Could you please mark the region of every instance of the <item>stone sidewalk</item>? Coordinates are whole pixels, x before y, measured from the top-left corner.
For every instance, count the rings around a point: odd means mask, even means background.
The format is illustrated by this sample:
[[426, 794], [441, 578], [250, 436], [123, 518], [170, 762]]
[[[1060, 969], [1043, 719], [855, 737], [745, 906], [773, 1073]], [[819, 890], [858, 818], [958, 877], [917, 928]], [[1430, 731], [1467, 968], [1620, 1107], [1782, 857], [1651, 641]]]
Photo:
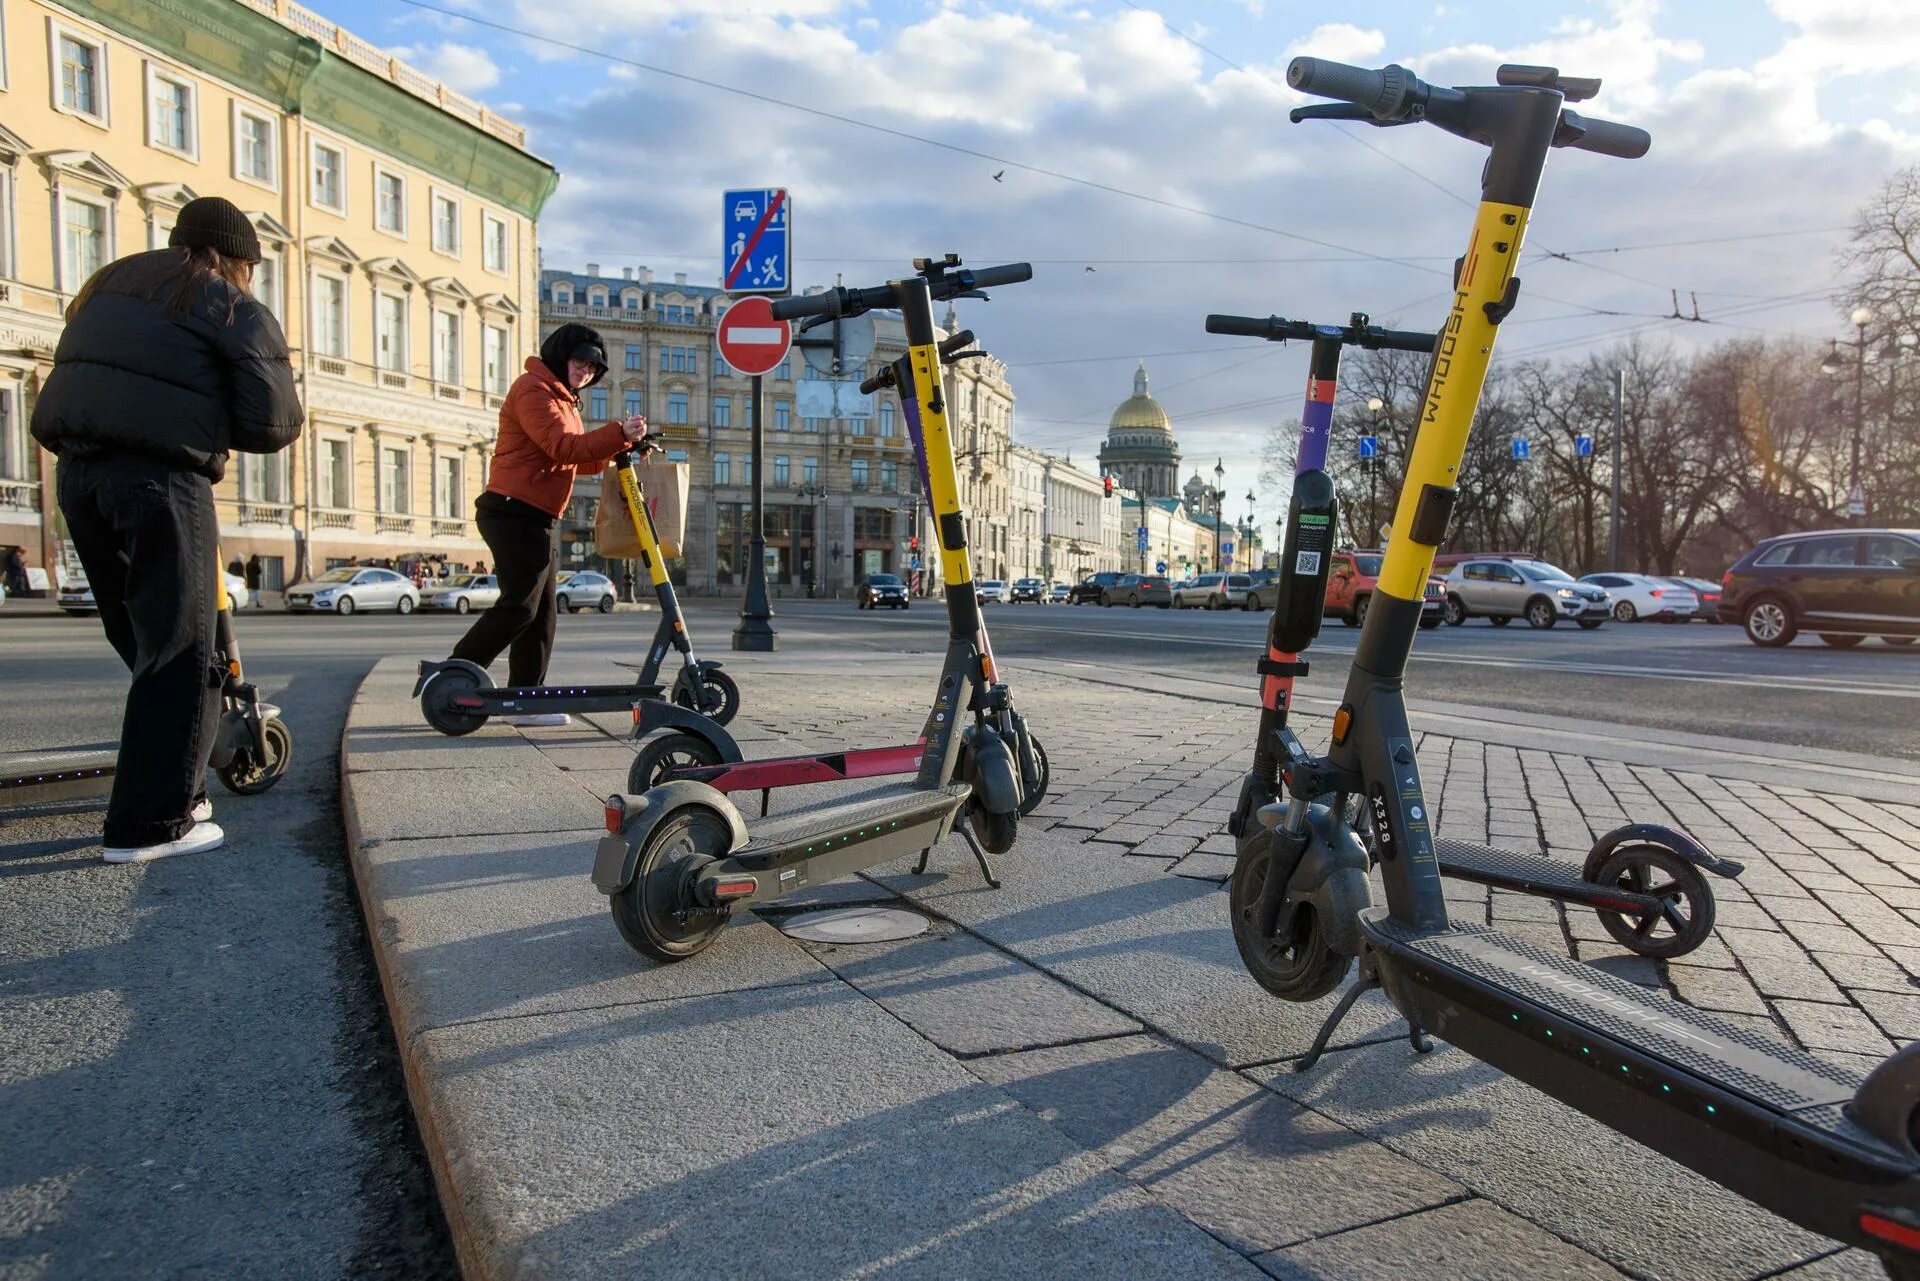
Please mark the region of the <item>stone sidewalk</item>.
[[[1291, 1070], [1332, 1002], [1286, 1006], [1244, 976], [1224, 916], [1231, 843], [1222, 830], [1251, 746], [1253, 701], [1213, 687], [1124, 688], [1125, 677], [1006, 665], [1052, 762], [1053, 786], [989, 891], [957, 840], [937, 851], [926, 876], [899, 862], [816, 892], [826, 902], [904, 900], [936, 918], [927, 937], [872, 947], [802, 946], [748, 915], [696, 960], [659, 968], [625, 947], [587, 876], [602, 796], [625, 785], [625, 717], [595, 716], [565, 732], [488, 728], [456, 741], [427, 732], [409, 698], [411, 664], [389, 659], [371, 673], [351, 709], [342, 757], [349, 840], [414, 1100], [469, 1277], [1018, 1276], [1068, 1268], [1077, 1275], [1363, 1278], [1876, 1278], [1878, 1263], [1782, 1221], [1448, 1047], [1413, 1057], [1396, 1015], [1376, 993], [1360, 1003], [1324, 1064], [1304, 1076]], [[1900, 768], [1848, 791], [1838, 769], [1820, 791], [1768, 782], [1765, 748], [1652, 742], [1593, 756], [1542, 744], [1580, 742], [1582, 726], [1557, 731], [1421, 714], [1423, 768], [1443, 833], [1572, 858], [1626, 817], [1677, 823], [1749, 868], [1739, 883], [1718, 881], [1718, 937], [1680, 962], [1658, 965], [1619, 950], [1590, 913], [1456, 882], [1447, 891], [1457, 914], [1531, 937], [1660, 993], [1743, 1021], [1862, 1068], [1920, 1028], [1920, 806], [1897, 801]], [[735, 732], [754, 755], [913, 738], [935, 657], [811, 651], [729, 658], [746, 696]], [[607, 679], [610, 671], [580, 668], [555, 679]]]

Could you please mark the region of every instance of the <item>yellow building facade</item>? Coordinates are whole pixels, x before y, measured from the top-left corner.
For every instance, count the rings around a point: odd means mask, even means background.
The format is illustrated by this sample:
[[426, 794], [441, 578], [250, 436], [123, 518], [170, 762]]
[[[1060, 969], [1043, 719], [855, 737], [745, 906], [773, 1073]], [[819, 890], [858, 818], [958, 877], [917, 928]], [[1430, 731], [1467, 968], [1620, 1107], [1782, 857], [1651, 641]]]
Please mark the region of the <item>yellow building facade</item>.
[[31, 566], [53, 567], [62, 551], [51, 460], [26, 434], [36, 392], [50, 369], [65, 306], [93, 270], [119, 256], [164, 245], [180, 206], [197, 196], [222, 195], [250, 216], [264, 248], [254, 287], [285, 327], [308, 420], [301, 441], [277, 457], [234, 455], [217, 493], [226, 559], [260, 558], [269, 590], [340, 563], [436, 556], [458, 565], [486, 558], [472, 520], [472, 501], [483, 488], [502, 397], [538, 340], [536, 219], [556, 180], [555, 170], [525, 149], [525, 132], [290, 0], [0, 0], [0, 545], [21, 545]]

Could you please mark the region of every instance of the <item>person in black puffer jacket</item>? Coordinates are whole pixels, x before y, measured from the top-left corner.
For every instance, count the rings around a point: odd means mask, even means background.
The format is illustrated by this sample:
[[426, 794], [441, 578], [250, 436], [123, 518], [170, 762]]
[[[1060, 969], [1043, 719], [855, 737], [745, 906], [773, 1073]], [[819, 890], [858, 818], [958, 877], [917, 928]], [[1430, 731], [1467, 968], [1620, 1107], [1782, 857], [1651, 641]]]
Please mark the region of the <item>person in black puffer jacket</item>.
[[102, 834], [107, 862], [131, 862], [215, 848], [223, 838], [202, 788], [219, 708], [214, 605], [219, 564], [213, 491], [232, 451], [273, 454], [297, 440], [304, 421], [284, 335], [273, 315], [248, 292], [261, 247], [250, 223], [230, 201], [210, 196], [184, 205], [165, 249], [135, 254], [108, 264], [85, 283], [67, 311], [67, 322], [32, 416], [33, 437], [58, 457], [58, 501], [96, 600], [106, 636], [132, 672], [114, 784]]

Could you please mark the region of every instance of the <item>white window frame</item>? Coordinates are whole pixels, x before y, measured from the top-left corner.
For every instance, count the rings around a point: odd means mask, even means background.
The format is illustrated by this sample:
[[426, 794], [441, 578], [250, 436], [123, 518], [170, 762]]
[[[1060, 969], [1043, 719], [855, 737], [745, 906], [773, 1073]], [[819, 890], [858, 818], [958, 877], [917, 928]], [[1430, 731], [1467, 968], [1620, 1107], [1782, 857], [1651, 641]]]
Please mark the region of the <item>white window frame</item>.
[[[511, 352], [509, 331], [503, 326], [482, 323], [482, 370], [483, 392], [489, 395], [504, 396], [511, 384], [510, 370]], [[498, 347], [498, 356], [491, 379], [487, 376], [487, 363], [490, 353], [489, 349], [497, 339]]]
[[63, 186], [59, 191], [59, 206], [56, 210], [59, 232], [59, 258], [60, 292], [69, 295], [76, 294], [90, 273], [80, 273], [78, 279], [74, 278], [73, 266], [68, 257], [67, 224], [64, 202], [75, 201], [93, 206], [102, 211], [103, 227], [103, 241], [100, 265], [104, 266], [116, 258], [114, 203], [108, 198], [66, 190]]
[[[200, 159], [200, 104], [197, 82], [186, 74], [148, 59], [144, 78], [147, 145], [151, 148], [198, 163]], [[179, 147], [156, 139], [158, 116], [156, 109], [156, 91], [162, 83], [185, 89], [187, 93], [187, 115], [185, 147]]]
[[[240, 455], [238, 490], [241, 501], [291, 507], [291, 474], [288, 464], [288, 451], [282, 451], [271, 455], [244, 453]], [[269, 497], [259, 491], [269, 487], [261, 482], [270, 477], [278, 481], [279, 497]]]
[[[281, 157], [280, 121], [272, 112], [237, 99], [233, 101], [231, 115], [231, 169], [234, 180], [278, 193], [282, 168]], [[265, 180], [246, 173], [242, 166], [242, 131], [241, 126], [243, 119], [264, 123], [267, 127], [268, 159], [271, 176]]]
[[[411, 373], [410, 348], [410, 296], [406, 291], [385, 289], [376, 284], [374, 291], [374, 367], [380, 372], [407, 375]], [[382, 301], [387, 298], [394, 298], [400, 302], [399, 364], [397, 368], [383, 362], [380, 346], [383, 317]]]
[[[251, 292], [274, 316], [285, 328], [286, 274], [288, 257], [283, 247], [263, 241], [261, 263], [256, 265]], [[261, 267], [266, 266], [270, 261], [272, 265], [272, 290], [262, 291]]]
[[[311, 319], [316, 356], [347, 361], [351, 352], [351, 282], [344, 274], [316, 269], [313, 273], [315, 283], [311, 290], [314, 314]], [[322, 280], [338, 285], [340, 299], [338, 335], [340, 349], [332, 351], [322, 349], [321, 342], [328, 328], [322, 321], [321, 311], [324, 295], [318, 283]]]
[[[408, 239], [408, 176], [396, 169], [376, 163], [373, 167], [373, 223], [375, 231], [404, 241]], [[381, 221], [382, 178], [393, 178], [399, 183], [398, 204], [399, 225], [397, 229], [384, 226]]]
[[[575, 296], [572, 284], [568, 281], [555, 281], [550, 287], [550, 292], [555, 306], [571, 306], [575, 304]], [[563, 288], [566, 295], [563, 299], [559, 295]]]
[[[316, 490], [328, 490], [333, 501], [318, 503], [323, 509], [337, 511], [354, 511], [354, 496], [353, 441], [350, 436], [324, 435], [319, 438], [321, 445], [316, 467]], [[346, 492], [343, 496], [334, 485], [332, 473], [328, 468], [328, 445], [341, 445]]]
[[[482, 269], [488, 273], [503, 276], [511, 276], [513, 261], [512, 227], [507, 219], [482, 207], [481, 213], [482, 249]], [[494, 242], [493, 231], [498, 228], [501, 253], [499, 265], [495, 266], [490, 262], [491, 250]]]
[[[450, 258], [459, 259], [462, 253], [464, 211], [459, 197], [437, 187], [430, 187], [429, 212], [430, 248], [433, 252]], [[449, 204], [452, 210], [452, 241], [450, 247], [444, 247], [440, 242], [440, 229], [439, 206], [442, 201]]]
[[[348, 153], [344, 145], [319, 136], [309, 136], [307, 176], [308, 202], [312, 207], [344, 217], [348, 214], [349, 207]], [[322, 149], [338, 157], [337, 180], [339, 204], [329, 204], [320, 199], [316, 180], [317, 154]]]
[[10, 88], [10, 84], [8, 72], [8, 48], [6, 14], [4, 4], [0, 4], [0, 91], [4, 91]]
[[[462, 454], [455, 452], [450, 453], [435, 451], [433, 455], [433, 516], [438, 519], [449, 520], [463, 519], [462, 492], [464, 488], [464, 470]], [[447, 483], [446, 464], [451, 464], [452, 484]]]
[[[18, 375], [0, 376], [0, 480], [33, 481], [37, 462], [36, 447], [30, 437], [22, 408], [24, 400]], [[11, 453], [19, 475], [10, 475], [7, 460]]]
[[[430, 340], [432, 347], [432, 373], [435, 382], [444, 385], [460, 387], [464, 338], [459, 311], [442, 308], [430, 308]], [[441, 322], [443, 317], [450, 321], [453, 344], [451, 367], [446, 367], [443, 362]]]
[[[52, 107], [56, 111], [104, 129], [111, 128], [110, 105], [109, 52], [107, 37], [49, 16], [50, 88]], [[61, 43], [64, 38], [93, 48], [97, 56], [95, 93], [99, 111], [94, 113], [67, 106], [62, 100]]]
[[13, 170], [8, 166], [0, 166], [0, 279], [11, 279], [15, 277], [17, 259], [15, 241], [16, 222], [15, 205], [16, 191]]
[[[379, 513], [387, 515], [412, 515], [411, 506], [412, 489], [411, 478], [412, 441], [407, 441], [397, 445], [382, 442], [378, 447], [377, 501]], [[401, 459], [400, 482], [390, 496], [388, 486], [388, 463], [395, 454]], [[390, 505], [389, 497], [396, 500], [397, 505]]]

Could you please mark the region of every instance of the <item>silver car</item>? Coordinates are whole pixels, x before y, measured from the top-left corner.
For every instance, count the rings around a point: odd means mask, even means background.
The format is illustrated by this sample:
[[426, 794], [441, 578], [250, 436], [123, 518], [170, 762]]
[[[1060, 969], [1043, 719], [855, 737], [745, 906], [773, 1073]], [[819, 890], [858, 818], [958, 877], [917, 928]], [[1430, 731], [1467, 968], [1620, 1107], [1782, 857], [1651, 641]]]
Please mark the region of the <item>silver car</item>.
[[1205, 573], [1175, 588], [1172, 605], [1176, 609], [1195, 607], [1209, 609], [1248, 608], [1253, 582], [1250, 575], [1242, 573]]
[[1506, 626], [1513, 618], [1524, 618], [1533, 629], [1550, 628], [1563, 619], [1577, 622], [1582, 629], [1595, 630], [1610, 617], [1611, 602], [1607, 592], [1598, 586], [1577, 581], [1563, 570], [1540, 560], [1468, 560], [1455, 565], [1446, 576], [1446, 622], [1458, 626], [1471, 617], [1484, 616], [1496, 626]]
[[569, 571], [561, 575], [557, 589], [557, 604], [561, 611], [570, 613], [585, 609], [596, 609], [603, 614], [613, 612], [617, 599], [616, 583], [605, 575], [592, 571]]
[[487, 609], [497, 602], [500, 594], [497, 577], [491, 574], [464, 574], [438, 580], [421, 591], [420, 606], [423, 610], [449, 610], [461, 614]]
[[394, 571], [377, 568], [358, 568], [349, 566], [329, 570], [314, 579], [288, 589], [284, 596], [284, 608], [290, 612], [331, 612], [344, 616], [366, 611], [391, 610], [403, 615], [412, 613], [419, 603], [420, 594], [410, 581]]

